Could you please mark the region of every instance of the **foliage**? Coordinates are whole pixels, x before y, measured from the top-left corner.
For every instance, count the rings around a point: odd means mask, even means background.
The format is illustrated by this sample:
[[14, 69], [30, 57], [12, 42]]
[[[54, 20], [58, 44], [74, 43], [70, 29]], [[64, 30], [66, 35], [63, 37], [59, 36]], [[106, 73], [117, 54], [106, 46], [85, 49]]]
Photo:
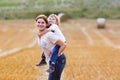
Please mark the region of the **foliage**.
[[115, 1], [109, 0], [73, 0], [75, 1], [71, 0], [10, 0], [12, 1], [6, 0], [1, 0], [0, 5], [0, 17], [1, 15], [0, 19], [32, 19], [38, 15], [38, 14], [43, 13], [47, 15], [49, 15], [51, 13], [57, 13], [55, 14], [62, 12], [63, 12], [69, 16], [70, 18], [74, 18], [78, 17], [83, 18], [95, 18], [99, 17], [112, 18], [118, 18], [119, 20], [120, 16], [119, 14], [120, 12], [120, 4], [119, 0], [113, 0]]

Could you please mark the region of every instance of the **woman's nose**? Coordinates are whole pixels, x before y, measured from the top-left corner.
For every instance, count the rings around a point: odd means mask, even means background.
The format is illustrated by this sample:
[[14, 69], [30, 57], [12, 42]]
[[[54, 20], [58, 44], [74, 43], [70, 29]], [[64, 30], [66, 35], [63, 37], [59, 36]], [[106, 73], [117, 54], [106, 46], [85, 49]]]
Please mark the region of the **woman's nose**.
[[41, 23], [39, 23], [39, 25], [44, 25]]

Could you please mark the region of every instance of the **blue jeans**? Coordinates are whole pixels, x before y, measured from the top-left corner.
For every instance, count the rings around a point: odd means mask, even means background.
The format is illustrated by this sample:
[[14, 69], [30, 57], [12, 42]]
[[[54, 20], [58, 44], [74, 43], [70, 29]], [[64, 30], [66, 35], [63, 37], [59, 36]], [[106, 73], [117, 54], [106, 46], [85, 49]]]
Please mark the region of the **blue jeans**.
[[58, 45], [56, 45], [53, 50], [53, 51], [50, 61], [56, 63], [56, 61], [58, 57], [58, 52], [60, 48], [60, 46]]
[[43, 52], [41, 57], [42, 59], [46, 59], [44, 52]]
[[[64, 53], [58, 57], [56, 61], [55, 67], [55, 71], [53, 73], [49, 73], [49, 75], [48, 80], [60, 80], [61, 76], [62, 73], [66, 63], [66, 58], [64, 54]], [[50, 67], [50, 64], [49, 65]]]

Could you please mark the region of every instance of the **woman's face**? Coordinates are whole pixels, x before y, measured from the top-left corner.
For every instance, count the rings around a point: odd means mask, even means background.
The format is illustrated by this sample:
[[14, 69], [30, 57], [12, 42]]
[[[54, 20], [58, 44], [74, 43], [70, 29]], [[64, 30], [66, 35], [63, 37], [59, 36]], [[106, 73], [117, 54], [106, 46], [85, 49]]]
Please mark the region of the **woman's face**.
[[49, 23], [52, 24], [57, 24], [57, 21], [55, 17], [49, 17], [48, 20]]
[[46, 27], [46, 23], [44, 19], [41, 18], [37, 20], [36, 23], [37, 28], [41, 31], [45, 29]]

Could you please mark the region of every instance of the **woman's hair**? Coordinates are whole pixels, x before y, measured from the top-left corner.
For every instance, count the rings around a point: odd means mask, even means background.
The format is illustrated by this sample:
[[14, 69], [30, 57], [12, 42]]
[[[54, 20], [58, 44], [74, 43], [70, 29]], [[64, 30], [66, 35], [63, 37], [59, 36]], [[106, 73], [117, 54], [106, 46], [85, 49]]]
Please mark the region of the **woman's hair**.
[[38, 19], [42, 19], [46, 22], [47, 26], [45, 27], [49, 28], [50, 25], [47, 19], [47, 16], [43, 15], [45, 14], [41, 14], [37, 16], [35, 20], [36, 22]]
[[48, 24], [47, 16], [43, 15], [45, 14], [41, 14], [37, 16], [35, 20], [36, 21], [39, 19], [44, 19], [47, 24]]
[[48, 18], [48, 19], [52, 17], [55, 17], [57, 22], [56, 23], [59, 27], [60, 25], [60, 18], [55, 14], [50, 14]]

